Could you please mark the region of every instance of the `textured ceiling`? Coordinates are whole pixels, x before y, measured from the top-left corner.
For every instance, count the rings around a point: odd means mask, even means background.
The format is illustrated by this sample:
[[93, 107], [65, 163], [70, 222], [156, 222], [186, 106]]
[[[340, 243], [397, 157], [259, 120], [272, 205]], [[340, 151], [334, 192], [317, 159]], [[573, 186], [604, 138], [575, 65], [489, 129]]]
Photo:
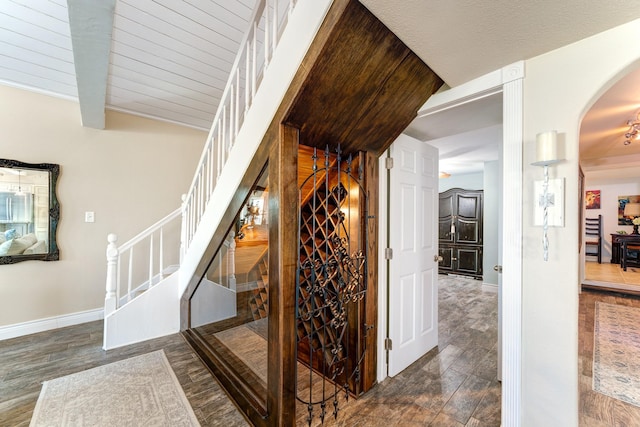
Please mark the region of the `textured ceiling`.
[[[602, 1], [598, 0], [564, 0], [560, 1], [540, 0], [494, 0], [482, 2], [475, 0], [405, 0], [401, 3], [384, 0], [359, 0], [368, 8], [431, 67], [451, 88], [517, 61], [528, 59], [622, 24], [640, 18], [640, 2], [633, 0]], [[620, 168], [632, 169], [640, 166], [640, 142], [627, 146], [623, 145], [627, 119], [634, 118], [640, 109], [640, 72], [636, 72], [621, 81], [604, 94], [586, 115], [582, 123], [580, 141], [582, 166], [586, 170]], [[441, 166], [455, 172], [482, 170], [479, 153], [492, 160], [497, 156], [490, 148], [498, 149], [493, 132], [486, 131], [485, 127], [501, 123], [501, 115], [496, 119], [496, 108], [501, 108], [501, 102], [488, 106], [485, 101], [473, 103], [425, 118], [416, 118], [406, 132], [440, 147], [446, 158], [441, 156]], [[451, 153], [459, 153], [454, 159]]]
[[640, 17], [640, 2], [636, 0], [617, 0], [613, 1], [591, 0], [494, 0], [487, 1], [469, 0], [405, 0], [398, 2], [383, 0], [359, 0], [401, 39], [451, 87], [458, 85], [517, 61], [533, 57], [630, 21]]

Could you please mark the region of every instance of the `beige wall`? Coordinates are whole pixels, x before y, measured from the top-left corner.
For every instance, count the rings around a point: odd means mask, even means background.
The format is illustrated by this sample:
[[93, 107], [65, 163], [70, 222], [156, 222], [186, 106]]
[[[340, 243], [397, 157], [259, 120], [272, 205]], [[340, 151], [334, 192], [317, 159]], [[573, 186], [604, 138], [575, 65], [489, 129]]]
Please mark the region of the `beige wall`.
[[[106, 235], [115, 232], [122, 243], [180, 206], [180, 196], [187, 191], [206, 138], [206, 133], [183, 127], [111, 111], [107, 111], [105, 130], [82, 128], [78, 103], [0, 86], [0, 157], [32, 163], [58, 163], [61, 167], [57, 193], [62, 211], [57, 240], [60, 250], [60, 262], [31, 261], [0, 266], [0, 326], [91, 310], [103, 306], [106, 268]], [[95, 223], [84, 223], [84, 211], [95, 211]]]
[[[616, 80], [631, 69], [640, 65], [640, 44], [628, 40], [640, 40], [640, 21], [636, 21], [527, 61], [524, 85], [525, 105], [524, 141], [523, 290], [523, 426], [558, 426], [569, 427], [578, 425], [578, 324], [579, 260], [578, 247], [579, 219], [578, 168], [578, 143], [580, 123], [586, 111], [600, 95]], [[543, 261], [542, 246], [542, 228], [533, 226], [533, 181], [543, 179], [543, 168], [529, 165], [535, 160], [535, 138], [537, 133], [554, 129], [560, 132], [565, 162], [551, 167], [550, 178], [565, 178], [565, 211], [566, 225], [561, 228], [551, 228], [549, 233], [550, 245], [548, 262]]]

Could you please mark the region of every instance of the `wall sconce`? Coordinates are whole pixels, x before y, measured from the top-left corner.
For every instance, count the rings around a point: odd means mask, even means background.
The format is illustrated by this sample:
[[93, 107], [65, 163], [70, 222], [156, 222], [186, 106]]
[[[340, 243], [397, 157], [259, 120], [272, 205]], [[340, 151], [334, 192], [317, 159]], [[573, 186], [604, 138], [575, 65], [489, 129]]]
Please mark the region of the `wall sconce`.
[[624, 208], [623, 217], [632, 217], [633, 229], [632, 235], [639, 235], [638, 229], [638, 225], [634, 223], [636, 222], [636, 218], [640, 217], [640, 203], [627, 203]]
[[555, 205], [555, 193], [549, 193], [549, 173], [548, 169], [550, 165], [560, 162], [562, 159], [558, 159], [557, 146], [557, 131], [549, 131], [537, 134], [536, 141], [536, 161], [531, 165], [544, 167], [544, 172], [543, 193], [539, 200], [534, 201], [543, 208], [543, 251], [544, 261], [548, 261], [548, 250], [549, 244], [548, 237], [549, 215], [549, 208]]

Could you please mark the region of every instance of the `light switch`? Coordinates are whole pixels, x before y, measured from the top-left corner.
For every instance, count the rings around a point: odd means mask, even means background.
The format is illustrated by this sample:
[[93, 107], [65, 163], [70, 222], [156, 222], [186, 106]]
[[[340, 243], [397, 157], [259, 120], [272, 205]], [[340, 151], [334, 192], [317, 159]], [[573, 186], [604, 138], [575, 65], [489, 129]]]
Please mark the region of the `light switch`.
[[93, 223], [95, 220], [95, 213], [93, 212], [85, 212], [85, 222], [89, 223]]

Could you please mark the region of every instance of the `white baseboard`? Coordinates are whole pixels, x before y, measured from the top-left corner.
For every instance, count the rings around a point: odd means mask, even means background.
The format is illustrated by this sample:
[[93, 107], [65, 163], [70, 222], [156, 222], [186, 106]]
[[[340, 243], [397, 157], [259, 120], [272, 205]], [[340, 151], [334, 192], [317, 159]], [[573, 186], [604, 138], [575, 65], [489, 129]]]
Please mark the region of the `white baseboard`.
[[45, 331], [103, 319], [104, 317], [104, 308], [103, 308], [68, 314], [10, 325], [0, 327], [0, 341], [8, 339]]
[[482, 286], [482, 290], [485, 291], [489, 292], [493, 292], [497, 293], [498, 291], [498, 286], [497, 284], [487, 283], [483, 283]]

